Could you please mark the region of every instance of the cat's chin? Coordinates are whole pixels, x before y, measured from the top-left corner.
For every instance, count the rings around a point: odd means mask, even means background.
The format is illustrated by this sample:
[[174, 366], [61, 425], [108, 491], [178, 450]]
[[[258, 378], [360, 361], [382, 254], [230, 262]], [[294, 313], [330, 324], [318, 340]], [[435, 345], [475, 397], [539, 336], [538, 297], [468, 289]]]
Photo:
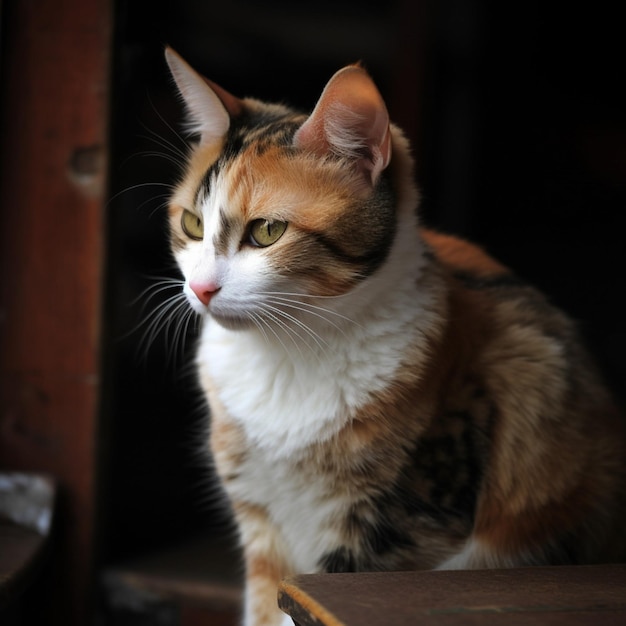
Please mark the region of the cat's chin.
[[253, 322], [246, 318], [234, 316], [217, 315], [212, 313], [209, 315], [214, 321], [227, 330], [238, 331], [246, 330], [254, 326]]

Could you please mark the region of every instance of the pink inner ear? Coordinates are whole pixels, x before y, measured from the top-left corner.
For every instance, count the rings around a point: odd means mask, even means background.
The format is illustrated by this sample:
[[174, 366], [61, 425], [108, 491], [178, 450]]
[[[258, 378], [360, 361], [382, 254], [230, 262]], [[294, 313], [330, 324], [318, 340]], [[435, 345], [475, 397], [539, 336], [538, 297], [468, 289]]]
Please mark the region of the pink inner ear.
[[294, 145], [310, 151], [321, 156], [332, 153], [353, 159], [357, 169], [367, 175], [368, 181], [371, 185], [375, 183], [383, 169], [387, 167], [391, 157], [391, 143], [388, 112], [382, 98], [375, 85], [365, 70], [357, 66], [348, 66], [333, 76], [324, 90], [312, 114], [298, 131], [294, 139]]
[[242, 102], [217, 85], [206, 79], [197, 72], [179, 55], [172, 48], [167, 48], [165, 53], [168, 64], [179, 91], [185, 103], [190, 123], [190, 129], [200, 134], [201, 143], [211, 143], [223, 137], [229, 129], [231, 117], [240, 114], [243, 107]]
[[203, 76], [202, 77], [207, 84], [216, 94], [224, 106], [231, 117], [239, 116], [243, 108], [241, 100], [231, 94], [226, 90], [217, 84]]
[[331, 150], [330, 146], [325, 134], [321, 116], [318, 116], [318, 120], [311, 117], [299, 128], [294, 137], [294, 145], [298, 147], [314, 153], [319, 156], [323, 156]]

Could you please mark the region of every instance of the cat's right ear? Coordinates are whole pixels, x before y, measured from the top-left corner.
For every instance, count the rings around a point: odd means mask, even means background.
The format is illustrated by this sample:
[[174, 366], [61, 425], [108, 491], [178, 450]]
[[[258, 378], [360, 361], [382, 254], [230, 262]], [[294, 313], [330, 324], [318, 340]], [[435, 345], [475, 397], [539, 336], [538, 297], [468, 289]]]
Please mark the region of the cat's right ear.
[[230, 119], [240, 114], [243, 105], [240, 100], [225, 90], [196, 72], [182, 57], [168, 46], [165, 51], [165, 57], [175, 82], [186, 106], [190, 120], [190, 129], [200, 135], [201, 143], [212, 143], [225, 136], [230, 126]]
[[346, 157], [360, 177], [360, 186], [370, 189], [375, 185], [381, 173], [389, 164], [391, 157], [391, 139], [389, 115], [382, 97], [370, 76], [360, 65], [352, 65], [344, 68], [336, 73], [327, 84], [315, 108], [309, 117], [298, 130], [294, 137], [294, 145], [312, 152], [320, 156], [331, 154]]

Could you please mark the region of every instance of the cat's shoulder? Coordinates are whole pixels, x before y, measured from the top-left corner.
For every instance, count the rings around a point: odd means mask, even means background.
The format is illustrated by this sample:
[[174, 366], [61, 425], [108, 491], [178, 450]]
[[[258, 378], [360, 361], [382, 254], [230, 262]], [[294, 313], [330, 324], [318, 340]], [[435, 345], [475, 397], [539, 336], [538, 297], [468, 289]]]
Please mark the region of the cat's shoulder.
[[428, 228], [419, 228], [419, 234], [437, 260], [446, 267], [454, 272], [463, 272], [483, 277], [506, 274], [510, 274], [511, 270], [492, 257], [481, 247], [457, 236], [447, 234]]

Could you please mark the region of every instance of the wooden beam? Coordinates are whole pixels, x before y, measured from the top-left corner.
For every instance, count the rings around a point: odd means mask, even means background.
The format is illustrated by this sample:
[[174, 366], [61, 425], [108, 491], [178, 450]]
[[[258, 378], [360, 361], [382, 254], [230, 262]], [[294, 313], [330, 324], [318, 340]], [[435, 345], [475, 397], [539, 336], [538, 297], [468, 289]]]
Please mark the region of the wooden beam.
[[107, 0], [42, 0], [36, 3], [16, 0], [2, 3], [5, 39], [0, 78], [2, 86], [0, 197], [0, 469], [45, 472], [57, 478], [61, 492], [52, 606], [46, 612], [46, 624], [88, 624], [94, 551], [97, 440], [100, 380], [100, 345], [104, 258], [104, 206], [107, 153], [107, 127], [112, 3]]

